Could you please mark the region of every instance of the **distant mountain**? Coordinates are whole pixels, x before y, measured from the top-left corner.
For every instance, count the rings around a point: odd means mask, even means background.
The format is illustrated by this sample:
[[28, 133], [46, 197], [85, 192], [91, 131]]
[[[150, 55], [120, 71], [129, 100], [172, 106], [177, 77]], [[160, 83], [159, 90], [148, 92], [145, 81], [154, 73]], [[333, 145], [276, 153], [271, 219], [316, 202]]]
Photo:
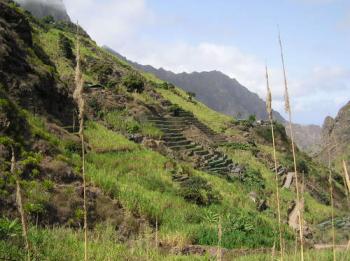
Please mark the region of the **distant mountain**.
[[320, 154], [320, 160], [328, 160], [328, 154], [329, 144], [331, 144], [331, 159], [334, 160], [341, 159], [350, 160], [350, 101], [343, 107], [342, 107], [335, 118], [329, 116], [325, 119], [322, 130], [322, 139], [323, 149]]
[[[176, 85], [187, 91], [195, 93], [197, 99], [216, 111], [239, 118], [246, 118], [251, 115], [256, 115], [257, 119], [267, 119], [266, 106], [264, 101], [256, 94], [250, 91], [236, 80], [218, 71], [185, 73], [175, 73], [162, 69], [164, 68], [157, 69], [149, 65], [141, 65], [137, 63], [131, 62], [116, 52], [106, 46], [106, 49], [120, 58], [126, 60], [139, 70], [153, 74], [162, 80], [167, 81]], [[275, 119], [281, 122], [285, 122], [284, 118], [276, 111], [274, 113]]]
[[[187, 91], [196, 93], [196, 98], [214, 110], [239, 118], [246, 118], [250, 115], [256, 115], [257, 119], [267, 120], [267, 115], [265, 102], [256, 94], [250, 91], [236, 80], [231, 78], [224, 74], [218, 71], [185, 73], [177, 74], [162, 68], [157, 69], [149, 65], [142, 65], [130, 61], [125, 57], [116, 52], [110, 48], [105, 46], [104, 48], [119, 58], [125, 60], [139, 70], [153, 74], [162, 80], [170, 82], [182, 88]], [[320, 126], [314, 125], [307, 125], [293, 124], [296, 145], [302, 150], [310, 154], [318, 153], [321, 149], [321, 134], [322, 130]], [[285, 120], [278, 112], [274, 111], [274, 118], [285, 125]], [[289, 128], [286, 128], [287, 133], [289, 136]]]
[[[300, 150], [301, 150], [308, 153], [308, 154], [313, 155], [317, 154], [321, 149], [322, 137], [322, 129], [320, 126], [316, 125], [307, 125], [293, 124], [293, 129], [295, 140], [295, 142]], [[286, 124], [286, 131], [288, 136], [290, 136], [290, 133], [289, 128]]]
[[70, 21], [70, 19], [67, 13], [63, 0], [16, 0], [14, 1], [21, 5], [20, 6], [32, 13], [35, 17], [42, 18], [46, 16], [52, 16], [56, 20]]

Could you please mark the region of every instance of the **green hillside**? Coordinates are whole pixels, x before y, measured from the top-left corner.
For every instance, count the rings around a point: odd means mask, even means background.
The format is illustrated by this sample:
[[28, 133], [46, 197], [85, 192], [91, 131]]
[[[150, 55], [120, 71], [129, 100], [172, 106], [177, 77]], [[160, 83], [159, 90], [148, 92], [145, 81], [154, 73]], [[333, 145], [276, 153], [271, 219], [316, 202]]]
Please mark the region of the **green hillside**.
[[[213, 260], [218, 242], [218, 225], [222, 226], [221, 246], [225, 249], [224, 259], [231, 260], [236, 254], [235, 249], [264, 249], [268, 251], [279, 243], [275, 193], [275, 179], [269, 126], [251, 119], [239, 121], [210, 109], [179, 88], [136, 70], [101, 48], [80, 28], [80, 34], [83, 76], [85, 81], [86, 119], [85, 127], [86, 145], [86, 166], [88, 181], [89, 260]], [[26, 259], [15, 195], [16, 179], [20, 180], [24, 201], [24, 209], [29, 221], [29, 238], [33, 260], [83, 260], [83, 237], [82, 188], [80, 144], [77, 129], [77, 109], [72, 97], [74, 88], [76, 25], [66, 22], [55, 22], [48, 18], [38, 20], [17, 7], [10, 1], [0, 0], [0, 23], [3, 28], [0, 32], [0, 135], [0, 259], [19, 260]], [[327, 168], [315, 162], [305, 154], [298, 152], [298, 168], [305, 178], [305, 223], [311, 233], [305, 237], [308, 248], [315, 243], [329, 243], [331, 239], [330, 227], [323, 228], [318, 225], [331, 218], [331, 212]], [[294, 251], [295, 233], [287, 224], [289, 213], [295, 199], [295, 185], [281, 191], [282, 213], [285, 245], [290, 254]], [[285, 169], [279, 180], [281, 187], [287, 173], [293, 169], [289, 141], [282, 126], [276, 123], [279, 164]], [[348, 212], [343, 181], [339, 173], [334, 173], [335, 215], [341, 219]], [[343, 244], [347, 238], [347, 231], [340, 225], [337, 232], [337, 244]], [[11, 173], [11, 147], [14, 148], [17, 162], [17, 177]], [[323, 253], [318, 260], [328, 260], [328, 253]], [[265, 256], [252, 257], [248, 260], [264, 260]], [[310, 251], [310, 260], [316, 255]]]

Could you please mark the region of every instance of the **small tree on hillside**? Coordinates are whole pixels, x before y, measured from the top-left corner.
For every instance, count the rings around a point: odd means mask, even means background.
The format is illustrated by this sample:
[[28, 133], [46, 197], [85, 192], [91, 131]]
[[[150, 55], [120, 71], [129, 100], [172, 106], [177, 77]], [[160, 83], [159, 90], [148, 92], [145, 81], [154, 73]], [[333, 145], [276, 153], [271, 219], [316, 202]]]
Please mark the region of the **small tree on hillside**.
[[196, 97], [196, 94], [193, 92], [187, 92], [188, 98], [188, 100], [192, 102], [194, 100], [192, 99]]
[[126, 88], [128, 92], [133, 92], [142, 93], [144, 89], [144, 83], [143, 79], [140, 74], [135, 73], [131, 73], [122, 78], [122, 83]]

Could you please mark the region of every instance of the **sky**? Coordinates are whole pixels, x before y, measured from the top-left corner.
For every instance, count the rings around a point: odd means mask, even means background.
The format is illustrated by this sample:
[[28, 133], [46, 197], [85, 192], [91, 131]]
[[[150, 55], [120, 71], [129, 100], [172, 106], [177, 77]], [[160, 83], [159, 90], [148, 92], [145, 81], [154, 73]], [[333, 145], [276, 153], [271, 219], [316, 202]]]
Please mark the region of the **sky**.
[[294, 122], [305, 124], [322, 124], [326, 116], [335, 116], [340, 108], [350, 101], [350, 1], [345, 0], [135, 0], [64, 0], [68, 12], [73, 21], [78, 21], [99, 45], [107, 45], [131, 60], [143, 64], [149, 64], [157, 68], [161, 67], [176, 72], [184, 72], [219, 70], [235, 79], [264, 99], [266, 95], [265, 72], [265, 63], [269, 68], [274, 109], [278, 110], [284, 117], [283, 78], [278, 40], [278, 27], [281, 29]]

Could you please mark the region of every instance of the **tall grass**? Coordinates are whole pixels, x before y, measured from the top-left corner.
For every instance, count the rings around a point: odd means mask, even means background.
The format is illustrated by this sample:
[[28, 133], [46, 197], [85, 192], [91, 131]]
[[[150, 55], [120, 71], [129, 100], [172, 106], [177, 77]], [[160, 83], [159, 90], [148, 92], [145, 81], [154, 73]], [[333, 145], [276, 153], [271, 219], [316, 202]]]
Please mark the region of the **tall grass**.
[[275, 136], [274, 131], [274, 127], [272, 109], [272, 96], [269, 81], [269, 76], [267, 66], [266, 67], [266, 75], [267, 93], [266, 106], [269, 119], [271, 128], [271, 132], [273, 148], [273, 154], [275, 170], [276, 195], [277, 207], [278, 221], [279, 231], [280, 253], [281, 261], [283, 261], [283, 245], [282, 232], [281, 217], [279, 188], [278, 175], [278, 168], [276, 152]]
[[284, 80], [285, 92], [285, 110], [288, 114], [289, 120], [289, 126], [291, 141], [293, 158], [293, 162], [295, 175], [297, 204], [298, 210], [299, 232], [300, 242], [300, 246], [301, 250], [300, 253], [301, 261], [304, 261], [303, 246], [303, 227], [301, 215], [300, 204], [299, 186], [298, 177], [297, 165], [296, 158], [296, 152], [294, 138], [294, 134], [292, 124], [292, 114], [289, 96], [288, 85], [288, 84], [285, 65], [281, 35], [279, 33], [279, 41], [281, 58], [283, 71]]
[[76, 102], [78, 106], [79, 114], [79, 135], [81, 140], [82, 160], [82, 165], [83, 187], [83, 200], [84, 222], [84, 260], [87, 261], [88, 257], [87, 252], [88, 242], [87, 229], [88, 231], [87, 222], [87, 209], [86, 188], [85, 165], [85, 158], [84, 125], [84, 119], [85, 103], [83, 95], [83, 88], [84, 82], [81, 71], [80, 66], [80, 56], [79, 33], [79, 26], [77, 23], [76, 56], [75, 82], [76, 87], [73, 94], [73, 97]]
[[19, 179], [16, 172], [16, 161], [14, 149], [11, 145], [12, 156], [11, 159], [11, 174], [15, 177], [16, 183], [16, 200], [18, 208], [21, 218], [22, 232], [25, 243], [25, 247], [27, 252], [27, 259], [30, 260], [30, 247], [28, 239], [28, 230], [27, 221], [24, 210], [21, 189]]

